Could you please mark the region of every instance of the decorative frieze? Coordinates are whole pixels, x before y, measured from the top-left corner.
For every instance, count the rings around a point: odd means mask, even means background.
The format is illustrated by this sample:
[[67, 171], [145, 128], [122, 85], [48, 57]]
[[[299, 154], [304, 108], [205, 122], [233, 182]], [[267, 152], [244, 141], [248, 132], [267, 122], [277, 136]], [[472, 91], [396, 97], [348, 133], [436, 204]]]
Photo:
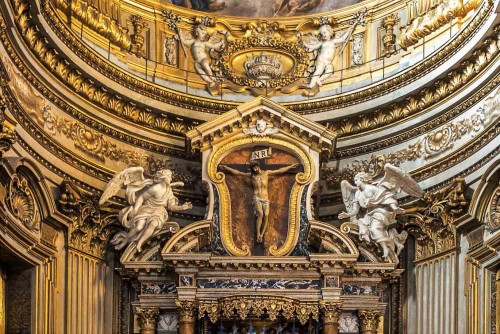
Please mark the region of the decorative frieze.
[[371, 295], [375, 296], [378, 295], [377, 286], [375, 285], [363, 285], [347, 284], [343, 284], [341, 288], [342, 288], [342, 294], [345, 295]]
[[173, 294], [177, 293], [177, 288], [175, 283], [173, 282], [154, 282], [150, 283], [142, 283], [141, 286], [141, 294], [151, 294], [155, 295], [164, 294]]
[[297, 280], [289, 279], [291, 280], [277, 279], [227, 279], [197, 278], [196, 282], [197, 288], [204, 288], [237, 289], [276, 289], [280, 290], [291, 289], [302, 289], [311, 290], [320, 289], [321, 285], [320, 280], [313, 280], [309, 279]]
[[247, 295], [240, 295], [221, 298], [216, 302], [200, 302], [198, 318], [203, 318], [206, 314], [214, 324], [221, 314], [225, 317], [231, 317], [236, 313], [240, 319], [245, 320], [250, 314], [260, 316], [267, 314], [270, 320], [275, 321], [281, 314], [286, 320], [297, 318], [301, 324], [305, 324], [310, 319], [319, 320], [319, 311], [320, 305], [316, 302], [306, 302], [286, 297]]

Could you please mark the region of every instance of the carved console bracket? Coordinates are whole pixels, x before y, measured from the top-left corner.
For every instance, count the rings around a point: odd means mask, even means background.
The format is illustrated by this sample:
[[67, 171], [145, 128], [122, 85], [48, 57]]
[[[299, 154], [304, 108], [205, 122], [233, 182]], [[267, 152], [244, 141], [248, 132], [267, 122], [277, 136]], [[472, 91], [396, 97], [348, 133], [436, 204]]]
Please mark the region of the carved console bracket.
[[463, 219], [467, 214], [469, 202], [465, 195], [466, 185], [464, 178], [457, 178], [449, 185], [433, 192], [427, 192], [422, 200], [405, 205], [405, 215], [401, 215], [399, 221], [403, 227], [414, 234], [416, 238], [416, 260], [421, 260], [447, 251], [452, 249], [457, 246], [456, 227], [457, 223]]
[[59, 187], [61, 192], [58, 202], [60, 211], [72, 218], [73, 223], [70, 227], [69, 238], [70, 245], [89, 254], [102, 258], [105, 254], [111, 232], [110, 223], [116, 220], [116, 213], [102, 213], [98, 202], [98, 198], [84, 193], [73, 183], [69, 181], [63, 181]]

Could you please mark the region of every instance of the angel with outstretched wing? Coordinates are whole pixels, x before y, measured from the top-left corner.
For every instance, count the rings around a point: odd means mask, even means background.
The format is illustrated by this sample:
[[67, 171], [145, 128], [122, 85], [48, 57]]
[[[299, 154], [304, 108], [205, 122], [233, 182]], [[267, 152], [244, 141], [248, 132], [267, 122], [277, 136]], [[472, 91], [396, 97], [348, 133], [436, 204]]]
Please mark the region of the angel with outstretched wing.
[[[394, 223], [397, 214], [404, 212], [399, 206], [396, 197], [397, 193], [402, 190], [412, 196], [419, 197], [423, 197], [423, 192], [415, 180], [413, 180], [404, 170], [387, 163], [384, 167], [385, 174], [381, 181], [373, 183], [371, 175], [365, 172], [357, 173], [354, 178], [354, 182], [356, 186], [352, 186], [348, 181], [344, 180], [340, 183], [344, 203], [348, 211], [339, 213], [339, 219], [349, 218], [357, 227], [360, 240], [369, 242], [373, 241], [380, 245], [382, 249], [384, 258], [387, 258], [390, 252], [394, 252], [397, 256], [402, 249], [407, 236], [407, 232], [398, 233], [394, 228], [388, 229]], [[362, 208], [366, 210], [365, 216], [359, 217], [359, 215]], [[346, 223], [349, 225], [353, 223]]]
[[[216, 84], [216, 78], [215, 78], [209, 61], [207, 51], [218, 50], [223, 50], [227, 38], [227, 34], [219, 31], [215, 31], [210, 35], [208, 35], [207, 28], [204, 24], [197, 24], [194, 29], [193, 34], [194, 38], [189, 34], [182, 30], [179, 30], [178, 37], [183, 45], [189, 47], [194, 61], [194, 66], [196, 71], [209, 86], [212, 86]], [[224, 38], [219, 38], [218, 34], [224, 35]]]
[[[131, 167], [119, 173], [109, 182], [100, 199], [99, 204], [102, 205], [112, 197], [117, 194], [120, 189], [125, 188], [127, 204], [130, 204], [119, 212], [119, 221], [129, 232], [118, 232], [110, 242], [115, 245], [115, 249], [120, 249], [130, 243], [135, 242], [137, 251], [141, 252], [143, 243], [151, 237], [159, 233], [164, 227], [168, 219], [167, 209], [174, 211], [187, 210], [193, 207], [188, 201], [182, 205], [178, 205], [178, 200], [173, 193], [172, 188], [185, 186], [182, 182], [172, 182], [172, 171], [167, 169], [160, 170], [156, 172], [153, 179], [144, 179], [144, 169], [141, 167]], [[172, 226], [177, 224], [170, 222]]]

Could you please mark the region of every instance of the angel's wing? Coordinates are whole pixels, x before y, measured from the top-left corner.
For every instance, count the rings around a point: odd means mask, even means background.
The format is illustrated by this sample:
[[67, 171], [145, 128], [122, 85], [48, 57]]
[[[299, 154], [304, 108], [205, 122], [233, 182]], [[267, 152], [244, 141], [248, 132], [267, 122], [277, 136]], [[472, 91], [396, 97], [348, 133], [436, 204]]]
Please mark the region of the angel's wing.
[[209, 42], [213, 44], [216, 44], [224, 40], [224, 38], [220, 38], [219, 36], [219, 32], [217, 31], [215, 31], [211, 34], [210, 35], [208, 41]]
[[309, 58], [309, 64], [305, 74], [303, 75], [307, 76], [311, 73], [314, 73], [316, 65], [316, 59], [318, 55], [318, 50], [316, 49], [315, 48], [320, 41], [316, 33], [306, 33], [306, 34], [302, 34], [298, 35], [298, 37], [299, 41], [306, 50], [310, 50], [313, 49]]
[[[346, 207], [348, 213], [352, 211], [354, 207], [355, 197], [356, 191], [359, 190], [357, 187], [351, 185], [348, 181], [342, 179], [341, 184], [341, 189], [343, 201]], [[355, 221], [357, 217], [351, 217], [351, 221]]]
[[305, 48], [310, 49], [317, 47], [317, 44], [320, 43], [319, 37], [318, 37], [316, 33], [306, 33], [298, 36], [300, 42]]
[[99, 201], [100, 205], [104, 204], [108, 199], [117, 194], [120, 189], [128, 185], [133, 182], [142, 181], [144, 180], [144, 167], [130, 167], [116, 174], [106, 187]]
[[399, 189], [412, 196], [419, 198], [423, 196], [423, 191], [418, 184], [408, 173], [401, 169], [391, 164], [387, 163], [384, 167], [385, 174], [381, 181], [378, 182], [378, 186], [379, 185], [389, 186], [399, 191]]

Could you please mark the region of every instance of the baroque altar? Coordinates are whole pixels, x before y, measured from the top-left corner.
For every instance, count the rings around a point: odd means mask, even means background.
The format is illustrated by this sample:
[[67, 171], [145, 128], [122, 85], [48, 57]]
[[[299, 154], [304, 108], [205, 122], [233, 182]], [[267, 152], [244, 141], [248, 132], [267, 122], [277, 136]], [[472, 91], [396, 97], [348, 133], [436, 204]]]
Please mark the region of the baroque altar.
[[[388, 248], [380, 249], [375, 242], [357, 242], [358, 238], [349, 232], [356, 228], [355, 222], [345, 223], [342, 229], [315, 219], [315, 210], [318, 195], [321, 163], [332, 157], [335, 151], [336, 134], [319, 125], [265, 98], [258, 98], [195, 128], [186, 135], [191, 153], [201, 157], [203, 185], [208, 196], [205, 218], [177, 231], [174, 222], [153, 235], [137, 249], [137, 242], [131, 242], [121, 256], [122, 274], [135, 284], [141, 292], [133, 310], [139, 319], [141, 333], [154, 333], [162, 311], [177, 315], [179, 334], [204, 333], [338, 333], [339, 325], [356, 328], [362, 333], [376, 333], [387, 305], [381, 299], [383, 287], [401, 274], [396, 253]], [[342, 314], [357, 314], [356, 321], [345, 318]], [[186, 209], [190, 204], [179, 205], [176, 201], [174, 208]]]

